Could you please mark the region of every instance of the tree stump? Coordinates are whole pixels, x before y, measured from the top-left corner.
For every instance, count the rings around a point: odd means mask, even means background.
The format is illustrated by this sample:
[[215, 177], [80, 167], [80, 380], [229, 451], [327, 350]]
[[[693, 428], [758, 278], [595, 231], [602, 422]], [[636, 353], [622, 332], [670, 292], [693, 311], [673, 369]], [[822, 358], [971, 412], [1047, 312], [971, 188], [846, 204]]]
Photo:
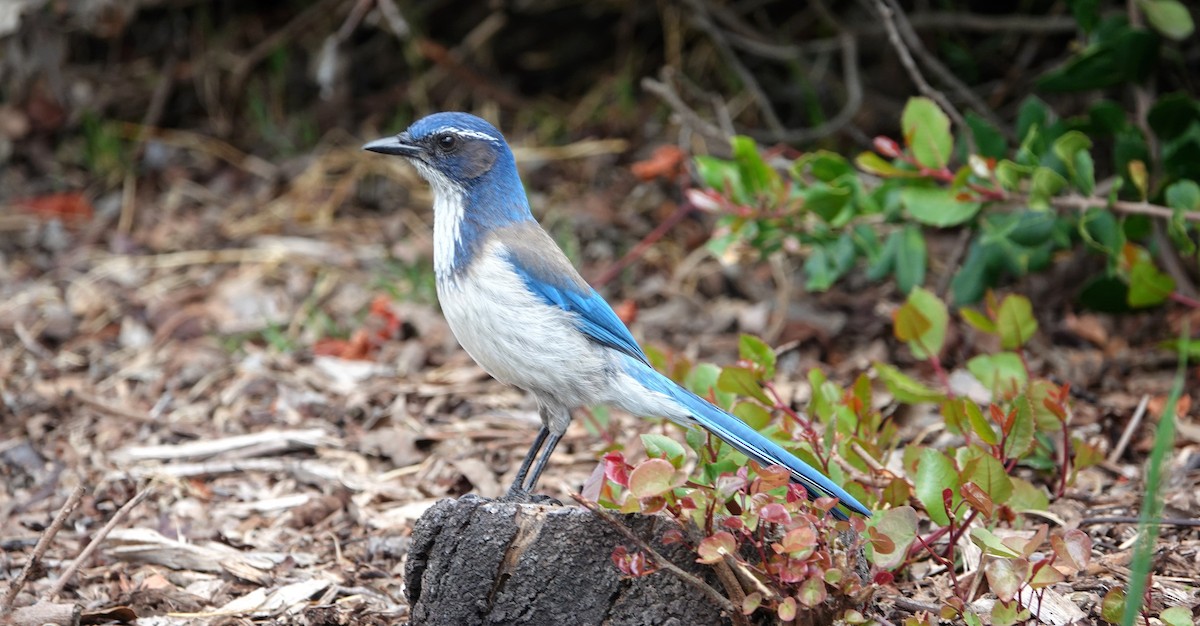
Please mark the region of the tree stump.
[[[730, 625], [730, 619], [700, 591], [666, 570], [638, 578], [624, 578], [611, 561], [612, 548], [629, 542], [606, 521], [579, 507], [495, 502], [468, 494], [458, 500], [442, 500], [429, 509], [415, 524], [405, 574], [412, 626], [470, 626], [483, 624], [649, 626]], [[719, 590], [723, 589], [710, 568], [695, 562], [695, 555], [682, 545], [663, 545], [662, 533], [673, 525], [669, 520], [653, 516], [631, 515], [620, 518], [631, 530], [673, 563]]]

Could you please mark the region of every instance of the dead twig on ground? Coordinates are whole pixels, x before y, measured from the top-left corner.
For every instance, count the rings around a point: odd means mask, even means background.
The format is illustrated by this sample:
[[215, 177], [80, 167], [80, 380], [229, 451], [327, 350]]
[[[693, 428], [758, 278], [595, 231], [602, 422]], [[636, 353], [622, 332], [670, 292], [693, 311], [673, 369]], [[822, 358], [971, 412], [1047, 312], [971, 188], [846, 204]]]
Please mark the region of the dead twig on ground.
[[619, 533], [651, 557], [658, 566], [672, 573], [682, 581], [695, 588], [709, 598], [731, 617], [736, 625], [749, 625], [739, 607], [736, 607], [731, 601], [706, 582], [680, 568], [658, 552], [643, 539], [635, 534], [628, 528], [599, 507], [576, 494], [571, 495], [581, 505], [610, 525]]
[[67, 519], [79, 505], [84, 491], [84, 486], [80, 483], [71, 493], [53, 520], [43, 533], [29, 558], [20, 572], [10, 585], [0, 606], [0, 620], [6, 617], [13, 611], [13, 605], [19, 593], [26, 583], [30, 574], [41, 561], [50, 544], [55, 536], [63, 527]]
[[95, 534], [84, 549], [68, 567], [62, 573], [45, 596], [53, 600], [60, 594], [65, 586], [71, 579], [82, 564], [86, 563], [91, 557], [99, 546], [114, 528], [129, 514], [131, 510], [144, 500], [152, 491], [152, 487], [147, 487], [136, 494], [119, 509], [113, 515], [103, 528]]

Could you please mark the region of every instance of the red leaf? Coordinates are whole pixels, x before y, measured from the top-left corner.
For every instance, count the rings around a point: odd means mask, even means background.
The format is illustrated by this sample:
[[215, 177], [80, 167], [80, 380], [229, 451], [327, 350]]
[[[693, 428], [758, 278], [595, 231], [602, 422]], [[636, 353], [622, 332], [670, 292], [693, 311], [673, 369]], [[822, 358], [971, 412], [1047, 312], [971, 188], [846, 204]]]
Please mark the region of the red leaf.
[[780, 524], [786, 524], [791, 522], [791, 516], [782, 504], [775, 503], [769, 503], [761, 508], [759, 513], [762, 520], [773, 523]]
[[672, 145], [664, 145], [655, 149], [649, 159], [634, 163], [631, 167], [632, 173], [644, 182], [658, 178], [676, 178], [682, 171], [682, 165], [687, 157], [679, 147]]
[[67, 221], [90, 219], [94, 213], [94, 209], [81, 192], [66, 192], [45, 195], [17, 201], [16, 206], [38, 217], [45, 219], [59, 219]]
[[625, 461], [622, 453], [618, 451], [612, 451], [603, 456], [605, 477], [609, 480], [619, 485], [624, 488], [628, 488], [628, 479], [630, 467]]

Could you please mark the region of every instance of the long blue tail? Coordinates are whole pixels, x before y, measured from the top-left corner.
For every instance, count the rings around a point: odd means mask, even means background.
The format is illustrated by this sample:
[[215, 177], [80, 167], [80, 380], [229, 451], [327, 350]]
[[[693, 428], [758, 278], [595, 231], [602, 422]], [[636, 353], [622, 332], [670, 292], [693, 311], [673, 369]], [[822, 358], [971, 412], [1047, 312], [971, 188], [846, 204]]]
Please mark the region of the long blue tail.
[[[781, 465], [791, 470], [793, 480], [806, 488], [811, 497], [828, 496], [836, 498], [849, 510], [867, 517], [871, 516], [870, 511], [855, 498], [827, 477], [737, 418], [712, 404], [642, 363], [632, 363], [628, 371], [640, 382], [650, 389], [667, 395], [686, 408], [701, 426], [734, 448], [763, 465]], [[847, 519], [843, 512], [836, 508], [831, 511], [838, 519]]]

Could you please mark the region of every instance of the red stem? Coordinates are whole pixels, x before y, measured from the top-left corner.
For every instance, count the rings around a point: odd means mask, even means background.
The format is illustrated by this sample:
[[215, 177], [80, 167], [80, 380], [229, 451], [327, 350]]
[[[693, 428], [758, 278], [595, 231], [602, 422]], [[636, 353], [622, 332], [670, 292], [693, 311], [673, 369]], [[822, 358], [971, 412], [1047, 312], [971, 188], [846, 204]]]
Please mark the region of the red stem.
[[648, 249], [664, 236], [678, 223], [696, 208], [689, 202], [685, 201], [678, 205], [674, 212], [616, 262], [611, 265], [596, 277], [592, 282], [593, 287], [601, 287], [610, 281], [633, 262], [643, 256]]

